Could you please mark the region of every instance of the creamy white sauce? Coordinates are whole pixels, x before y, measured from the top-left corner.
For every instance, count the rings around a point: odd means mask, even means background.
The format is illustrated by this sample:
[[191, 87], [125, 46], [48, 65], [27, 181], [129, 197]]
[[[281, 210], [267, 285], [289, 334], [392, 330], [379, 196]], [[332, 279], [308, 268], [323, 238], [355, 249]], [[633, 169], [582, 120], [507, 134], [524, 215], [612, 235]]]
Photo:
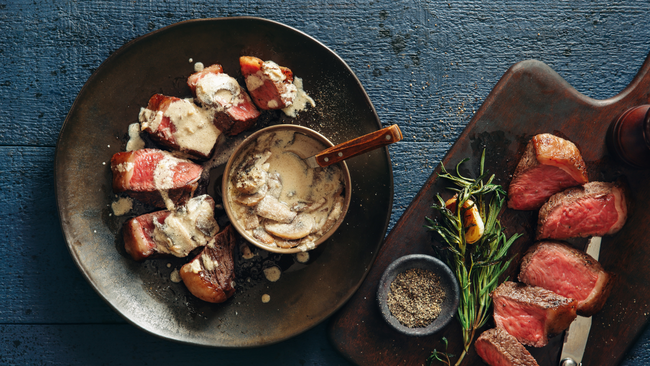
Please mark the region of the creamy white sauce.
[[275, 282], [279, 280], [281, 276], [281, 270], [276, 266], [272, 266], [274, 267], [270, 267], [263, 270], [264, 274], [268, 281], [273, 282]]
[[183, 280], [182, 279], [178, 270], [179, 269], [175, 269], [171, 272], [170, 276], [170, 280], [175, 283], [179, 283]]
[[117, 165], [115, 167], [116, 170], [121, 173], [125, 173], [133, 170], [134, 166], [134, 163], [130, 162], [125, 162]]
[[215, 270], [215, 269], [219, 267], [219, 263], [215, 260], [213, 260], [210, 256], [205, 253], [204, 252], [201, 256], [201, 261], [206, 271], [211, 272]]
[[126, 214], [131, 211], [133, 207], [133, 203], [131, 198], [127, 197], [121, 197], [116, 201], [112, 202], [111, 206], [113, 213], [117, 216], [121, 216]]
[[223, 73], [216, 74], [209, 73], [197, 82], [196, 91], [197, 97], [201, 103], [221, 111], [235, 105], [241, 104], [244, 100], [239, 84], [235, 79]]
[[145, 147], [145, 143], [140, 136], [140, 127], [139, 123], [131, 123], [128, 128], [129, 140], [127, 143], [125, 151], [132, 151], [142, 149]]
[[308, 252], [301, 252], [296, 254], [296, 260], [300, 263], [306, 263], [308, 262], [310, 257]]
[[201, 264], [199, 260], [199, 258], [196, 258], [190, 262], [190, 266], [189, 268], [190, 272], [197, 274], [202, 270]]
[[[243, 155], [233, 165], [228, 186], [228, 201], [232, 212], [238, 222], [242, 224], [252, 237], [260, 238], [259, 242], [269, 246], [279, 246], [288, 240], [300, 240], [300, 243], [293, 244], [303, 250], [309, 250], [315, 248], [315, 241], [328, 230], [322, 231], [332, 218], [336, 221], [342, 213], [337, 205], [342, 198], [344, 189], [342, 171], [336, 166], [311, 170], [300, 157], [309, 157], [325, 149], [325, 145], [305, 135], [291, 131], [280, 131], [262, 135], [257, 140], [253, 148], [248, 148]], [[280, 193], [268, 193], [256, 206], [250, 207], [244, 206], [237, 202], [234, 197], [240, 198], [242, 194], [237, 188], [243, 186], [235, 177], [247, 177], [252, 174], [238, 174], [237, 169], [254, 154], [261, 154], [260, 150], [269, 151], [270, 155], [265, 164], [267, 185], [272, 186], [274, 180], [280, 180], [281, 188], [267, 191]], [[261, 240], [260, 229], [276, 240], [273, 244]], [[251, 212], [261, 216], [258, 220], [250, 220]], [[273, 208], [274, 215], [269, 213], [269, 207]], [[273, 201], [271, 206], [268, 200]]]
[[183, 160], [176, 158], [169, 154], [164, 154], [164, 158], [158, 162], [154, 171], [154, 176], [153, 174], [155, 188], [158, 190], [168, 190], [174, 187], [173, 174], [175, 166], [179, 163], [184, 162]]
[[220, 132], [212, 121], [212, 114], [207, 110], [198, 108], [192, 103], [185, 100], [181, 100], [172, 103], [164, 113], [177, 128], [173, 135], [178, 145], [182, 148], [198, 151], [204, 155], [208, 155], [212, 150], [220, 134]]
[[264, 79], [257, 75], [257, 74], [254, 74], [247, 76], [245, 80], [246, 85], [249, 91], [253, 91], [264, 85]]
[[166, 253], [174, 255], [178, 257], [185, 257], [195, 248], [206, 245], [216, 234], [219, 229], [218, 225], [214, 217], [214, 212], [207, 198], [207, 194], [189, 200], [185, 206], [180, 207], [166, 218], [162, 224], [154, 220], [155, 227], [153, 234], [153, 238], [158, 246], [158, 251], [162, 253]]
[[285, 81], [286, 77], [280, 68], [278, 64], [272, 61], [265, 61], [263, 64], [262, 69], [265, 75], [267, 75], [272, 81], [276, 82], [280, 82]]
[[147, 108], [141, 108], [139, 115], [139, 121], [141, 125], [141, 130], [145, 131], [144, 130], [148, 128], [152, 131], [157, 131], [160, 123], [161, 123], [163, 116], [163, 111], [154, 111]]
[[160, 132], [166, 135], [171, 135], [181, 150], [191, 150], [196, 151], [206, 156], [211, 152], [220, 134], [220, 132], [212, 121], [213, 117], [212, 113], [206, 109], [199, 108], [189, 100], [182, 99], [170, 103], [167, 109], [163, 112], [146, 109], [142, 109], [139, 117], [143, 129], [148, 128], [154, 133], [158, 132], [163, 117], [168, 117], [170, 121], [175, 127], [176, 131], [167, 130]]
[[308, 103], [311, 107], [315, 107], [316, 105], [315, 101], [304, 91], [303, 86], [302, 79], [294, 76], [294, 84], [297, 88], [297, 93], [295, 98], [292, 104], [282, 110], [286, 115], [295, 118], [299, 112], [307, 109]]

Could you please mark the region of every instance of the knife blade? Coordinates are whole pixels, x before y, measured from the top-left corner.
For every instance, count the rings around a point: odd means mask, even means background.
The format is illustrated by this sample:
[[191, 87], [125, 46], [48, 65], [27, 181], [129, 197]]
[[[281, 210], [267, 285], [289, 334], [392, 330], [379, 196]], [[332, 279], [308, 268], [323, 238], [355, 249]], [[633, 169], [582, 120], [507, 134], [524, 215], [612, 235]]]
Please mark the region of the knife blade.
[[[587, 317], [578, 316], [571, 324], [569, 328], [565, 333], [565, 337], [560, 358], [559, 366], [575, 366], [582, 365], [582, 360], [586, 346], [592, 322], [592, 317]], [[602, 237], [592, 237], [586, 247], [585, 252], [598, 261]]]

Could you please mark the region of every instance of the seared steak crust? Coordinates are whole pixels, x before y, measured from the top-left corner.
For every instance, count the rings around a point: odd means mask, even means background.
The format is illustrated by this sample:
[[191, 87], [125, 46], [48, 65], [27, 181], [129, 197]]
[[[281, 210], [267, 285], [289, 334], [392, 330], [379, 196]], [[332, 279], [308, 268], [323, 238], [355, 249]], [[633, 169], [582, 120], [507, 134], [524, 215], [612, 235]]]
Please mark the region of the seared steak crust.
[[222, 231], [191, 261], [181, 267], [180, 275], [184, 283], [193, 295], [205, 301], [215, 303], [220, 303], [225, 301], [235, 293], [234, 283], [235, 277], [233, 251], [236, 239], [233, 228], [230, 224]]
[[561, 296], [543, 288], [506, 281], [490, 294], [494, 303], [494, 319], [498, 327], [503, 329], [525, 345], [537, 347], [544, 347], [548, 342], [548, 338], [565, 330], [576, 317], [577, 301]]
[[538, 221], [537, 239], [565, 239], [575, 237], [601, 236], [614, 234], [622, 228], [627, 218], [629, 201], [625, 185], [621, 181], [613, 183], [599, 182], [590, 182], [581, 187], [574, 187], [553, 195], [545, 205], [540, 209]]
[[562, 243], [545, 241], [537, 244], [530, 248], [522, 259], [521, 269], [519, 280], [529, 285], [538, 286], [554, 292], [560, 295], [577, 300], [577, 315], [591, 316], [601, 309], [608, 297], [613, 283], [611, 275], [605, 271], [597, 260], [584, 252]]
[[502, 329], [498, 328], [493, 328], [482, 333], [475, 343], [475, 348], [478, 355], [482, 358], [484, 362], [491, 366], [538, 366], [537, 362], [523, 345], [517, 341], [517, 339]]
[[257, 57], [247, 56], [241, 56], [240, 61], [241, 71], [243, 75], [250, 94], [255, 104], [258, 108], [266, 110], [281, 109], [290, 106], [293, 102], [296, 96], [297, 89], [293, 84], [293, 73], [289, 68], [277, 65], [273, 62], [265, 62]]
[[550, 134], [541, 134], [535, 136], [530, 140], [513, 176], [508, 192], [509, 198], [508, 207], [519, 210], [532, 210], [540, 208], [550, 196], [569, 187], [580, 185], [588, 182], [585, 164], [577, 147], [572, 142]]

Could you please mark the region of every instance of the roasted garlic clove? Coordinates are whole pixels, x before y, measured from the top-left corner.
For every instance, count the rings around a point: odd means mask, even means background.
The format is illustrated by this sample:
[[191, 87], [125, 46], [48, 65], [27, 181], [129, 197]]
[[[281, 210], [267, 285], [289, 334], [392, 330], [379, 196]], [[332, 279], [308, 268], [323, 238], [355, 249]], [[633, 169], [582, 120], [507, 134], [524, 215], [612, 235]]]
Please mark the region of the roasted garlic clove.
[[[466, 210], [463, 219], [463, 224], [465, 228], [465, 238], [467, 243], [470, 244], [477, 242], [482, 236], [484, 232], [484, 224], [480, 215], [478, 209], [472, 200], [467, 200], [463, 206]], [[453, 197], [445, 202], [446, 208], [452, 211], [455, 211], [457, 207], [457, 195], [454, 195]]]

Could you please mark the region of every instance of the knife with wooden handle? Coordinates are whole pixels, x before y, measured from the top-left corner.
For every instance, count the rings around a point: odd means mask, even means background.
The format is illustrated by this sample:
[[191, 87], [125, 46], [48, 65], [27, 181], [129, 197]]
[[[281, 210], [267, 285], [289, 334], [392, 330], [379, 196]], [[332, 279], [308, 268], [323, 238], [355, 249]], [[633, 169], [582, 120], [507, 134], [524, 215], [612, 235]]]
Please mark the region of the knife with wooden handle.
[[[588, 338], [592, 321], [592, 317], [586, 317], [578, 316], [571, 324], [569, 328], [565, 333], [565, 338], [560, 358], [559, 366], [575, 366], [582, 365], [582, 361]], [[602, 237], [592, 237], [587, 245], [586, 253], [598, 261]]]

